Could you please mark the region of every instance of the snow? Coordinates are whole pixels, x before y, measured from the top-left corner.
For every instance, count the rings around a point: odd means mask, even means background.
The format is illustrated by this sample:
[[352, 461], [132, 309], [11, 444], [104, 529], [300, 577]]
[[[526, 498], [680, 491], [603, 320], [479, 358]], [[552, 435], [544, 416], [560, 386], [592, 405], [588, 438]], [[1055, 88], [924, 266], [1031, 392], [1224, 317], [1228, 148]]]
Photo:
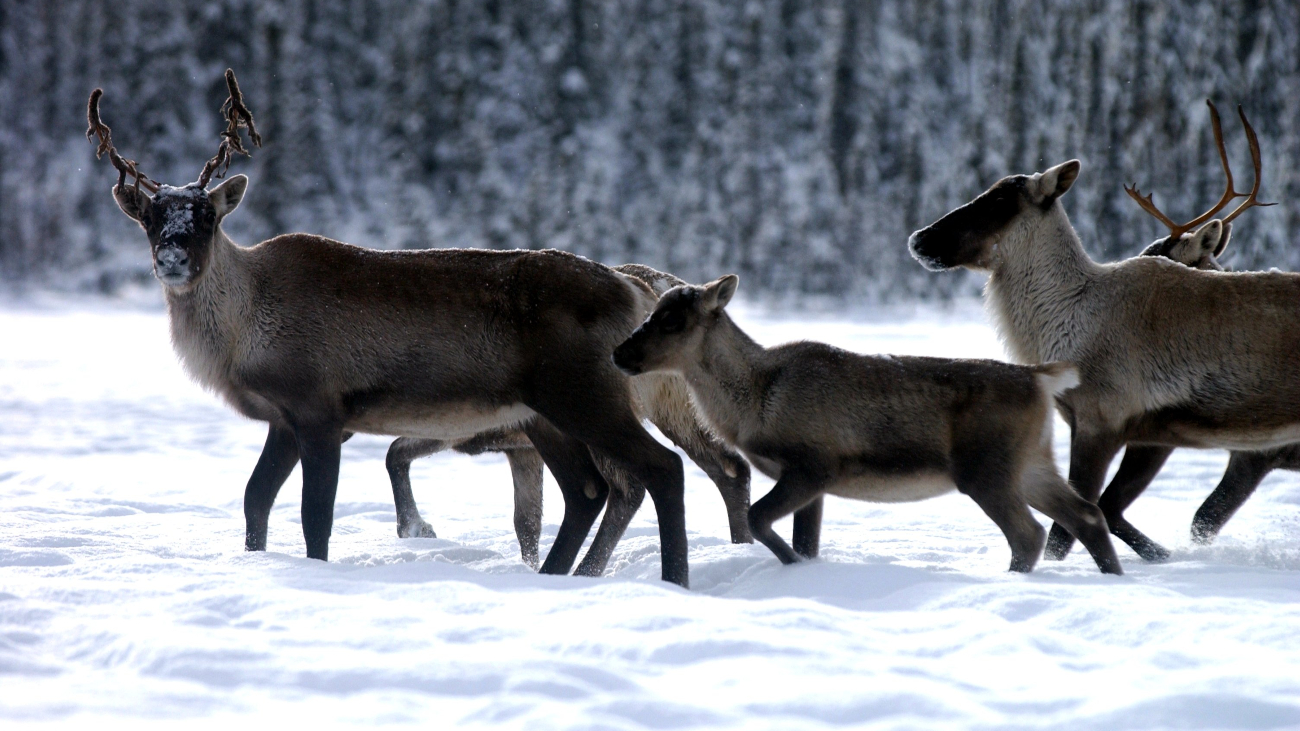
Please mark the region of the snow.
[[160, 239], [165, 241], [173, 237], [193, 234], [194, 226], [193, 207], [197, 199], [206, 193], [201, 189], [196, 187], [189, 187], [177, 188], [169, 186], [161, 186], [154, 202], [161, 204], [166, 199], [176, 199], [181, 202], [174, 203], [165, 207], [166, 220], [160, 235]]
[[[0, 310], [0, 718], [6, 727], [112, 721], [150, 727], [199, 720], [213, 726], [237, 720], [507, 728], [1021, 728], [1068, 725], [1071, 729], [1300, 727], [1300, 480], [1291, 472], [1271, 475], [1211, 548], [1190, 546], [1190, 517], [1222, 473], [1224, 453], [1181, 450], [1128, 517], [1174, 552], [1166, 565], [1146, 565], [1118, 542], [1126, 577], [1102, 577], [1083, 551], [1024, 576], [1008, 574], [1009, 548], [988, 518], [957, 493], [916, 504], [876, 505], [828, 498], [822, 560], [785, 568], [762, 546], [728, 544], [724, 509], [710, 481], [688, 463], [687, 498], [692, 590], [661, 584], [654, 514], [648, 500], [602, 579], [537, 576], [520, 563], [512, 531], [509, 471], [503, 457], [444, 454], [414, 464], [415, 495], [439, 539], [399, 539], [382, 459], [388, 441], [360, 436], [345, 445], [330, 564], [305, 559], [298, 517], [298, 473], [291, 477], [272, 516], [268, 553], [243, 552], [242, 488], [262, 445], [263, 427], [239, 418], [186, 379], [171, 352], [165, 317], [159, 312], [81, 308]], [[977, 307], [889, 311], [868, 316], [774, 316], [757, 307], [738, 308], [737, 319], [762, 343], [816, 338], [858, 351], [1001, 358], [1000, 346]], [[543, 552], [554, 537], [562, 506], [548, 476]], [[1065, 464], [1065, 427], [1057, 425], [1058, 460]], [[755, 497], [771, 485], [758, 476]]]

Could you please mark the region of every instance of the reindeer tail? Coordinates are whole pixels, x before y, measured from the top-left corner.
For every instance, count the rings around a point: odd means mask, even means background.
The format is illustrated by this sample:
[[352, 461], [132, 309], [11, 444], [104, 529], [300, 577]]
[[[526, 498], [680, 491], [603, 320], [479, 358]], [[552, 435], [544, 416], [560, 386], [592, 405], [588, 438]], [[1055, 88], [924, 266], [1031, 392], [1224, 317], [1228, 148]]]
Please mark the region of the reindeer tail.
[[1055, 396], [1079, 385], [1080, 381], [1078, 370], [1073, 364], [1059, 361], [1036, 366], [1032, 366], [1038, 383], [1050, 396]]

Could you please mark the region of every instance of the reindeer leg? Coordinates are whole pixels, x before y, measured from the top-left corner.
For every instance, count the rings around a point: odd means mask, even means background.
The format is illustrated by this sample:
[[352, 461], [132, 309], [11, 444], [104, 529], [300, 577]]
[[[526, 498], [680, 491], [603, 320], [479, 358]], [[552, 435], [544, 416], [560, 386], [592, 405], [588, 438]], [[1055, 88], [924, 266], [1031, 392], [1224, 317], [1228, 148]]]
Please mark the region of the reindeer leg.
[[775, 485], [766, 495], [751, 506], [748, 515], [751, 530], [755, 538], [769, 548], [783, 564], [796, 563], [804, 559], [771, 528], [774, 522], [809, 505], [822, 497], [826, 482], [824, 478], [801, 474], [787, 468]]
[[651, 421], [703, 471], [716, 484], [727, 511], [731, 543], [753, 543], [747, 516], [749, 507], [751, 470], [747, 462], [738, 454], [693, 421], [687, 425], [679, 425], [668, 419], [652, 417]]
[[[1253, 493], [1265, 476], [1278, 466], [1278, 449], [1267, 452], [1232, 452], [1226, 471], [1220, 482], [1199, 508], [1193, 518], [1191, 530], [1193, 541], [1201, 545], [1210, 545], [1226, 523]], [[1292, 448], [1284, 448], [1285, 453]]]
[[543, 461], [536, 449], [512, 449], [505, 452], [512, 473], [514, 489], [514, 524], [522, 560], [535, 570], [538, 566], [542, 513]]
[[575, 575], [588, 576], [602, 576], [614, 550], [643, 501], [646, 493], [644, 488], [628, 479], [621, 471], [601, 460], [596, 460], [610, 485], [610, 492], [603, 519], [583, 560], [575, 571]]
[[602, 530], [608, 529], [599, 546], [593, 543], [591, 570], [604, 564], [642, 501], [644, 492], [649, 492], [656, 509], [660, 535], [661, 557], [661, 579], [688, 588], [689, 576], [684, 500], [684, 481], [680, 457], [654, 440], [632, 417], [618, 431], [590, 434], [593, 454], [612, 464], [618, 473], [626, 477], [628, 488], [617, 495], [611, 494], [606, 523], [602, 523]]
[[260, 458], [247, 484], [244, 500], [244, 510], [246, 518], [246, 540], [245, 547], [247, 551], [264, 551], [267, 539], [269, 516], [278, 492], [298, 462], [299, 458], [297, 441], [292, 430], [271, 423]]
[[540, 569], [541, 574], [568, 574], [592, 525], [606, 501], [609, 491], [608, 485], [593, 461], [591, 454], [583, 443], [559, 431], [547, 420], [535, 417], [525, 428], [526, 433], [559, 485], [565, 502], [565, 513], [553, 544]]
[[296, 425], [295, 432], [303, 468], [303, 489], [301, 511], [302, 523], [308, 558], [328, 560], [329, 541], [332, 530], [333, 515], [339, 472], [342, 431], [338, 424], [324, 424]]
[[386, 467], [389, 474], [393, 493], [397, 519], [397, 534], [399, 538], [423, 537], [436, 538], [435, 530], [422, 519], [413, 495], [410, 479], [410, 466], [413, 460], [433, 454], [446, 448], [446, 443], [438, 440], [403, 437], [397, 439], [391, 444], [386, 457]]
[[[1077, 426], [1072, 438], [1069, 482], [1077, 493], [1086, 501], [1094, 504], [1101, 491], [1109, 464], [1122, 445], [1122, 441], [1114, 433], [1082, 433]], [[1074, 536], [1060, 524], [1054, 524], [1049, 534], [1044, 556], [1050, 560], [1063, 560], [1069, 552], [1075, 540]]]
[[1032, 506], [1054, 520], [1054, 529], [1060, 527], [1079, 539], [1089, 551], [1102, 573], [1119, 575], [1123, 572], [1112, 543], [1106, 520], [1100, 509], [1071, 490], [1055, 471], [1055, 465], [1038, 469], [1038, 474], [1027, 480], [1023, 491]]
[[[599, 374], [561, 370], [542, 376], [548, 387], [524, 402], [552, 423], [555, 428], [588, 446], [587, 463], [592, 464], [593, 455], [610, 462], [649, 494], [656, 508], [660, 535], [662, 579], [686, 588], [689, 582], [688, 549], [685, 521], [683, 468], [680, 456], [658, 442], [645, 431], [632, 408], [628, 382], [611, 367]], [[600, 355], [602, 363], [609, 363], [608, 352]], [[555, 467], [547, 457], [547, 466]]]
[[806, 506], [795, 511], [793, 521], [793, 532], [792, 539], [794, 551], [805, 558], [816, 558], [819, 554], [819, 548], [824, 500], [824, 496], [820, 496]]
[[1174, 449], [1170, 447], [1129, 445], [1126, 449], [1117, 472], [1099, 499], [1097, 504], [1104, 514], [1111, 533], [1128, 545], [1143, 559], [1150, 562], [1166, 561], [1170, 554], [1168, 550], [1149, 538], [1127, 521], [1123, 514], [1124, 510], [1143, 493], [1160, 470]]
[[1012, 551], [1010, 571], [1026, 573], [1032, 571], [1041, 554], [1045, 539], [1045, 531], [1032, 516], [1024, 497], [1013, 481], [1012, 459], [1009, 450], [991, 441], [978, 444], [959, 443], [954, 446], [952, 479], [959, 492], [971, 498], [1002, 531]]

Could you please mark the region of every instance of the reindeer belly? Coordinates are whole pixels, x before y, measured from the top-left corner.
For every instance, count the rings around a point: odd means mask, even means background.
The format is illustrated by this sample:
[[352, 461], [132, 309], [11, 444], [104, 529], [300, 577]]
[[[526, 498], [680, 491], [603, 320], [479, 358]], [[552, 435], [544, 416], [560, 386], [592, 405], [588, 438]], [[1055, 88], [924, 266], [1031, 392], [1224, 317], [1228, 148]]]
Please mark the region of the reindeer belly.
[[1217, 448], [1256, 451], [1300, 442], [1300, 420], [1274, 403], [1272, 408], [1267, 407], [1234, 409], [1225, 413], [1203, 414], [1194, 409], [1173, 409], [1152, 414], [1129, 425], [1127, 436], [1130, 442], [1199, 448]]
[[828, 486], [826, 492], [844, 498], [874, 502], [910, 502], [924, 500], [944, 494], [955, 489], [955, 485], [947, 474], [939, 472], [924, 471], [901, 475], [887, 475], [871, 473], [844, 478]]
[[1198, 448], [1216, 448], [1253, 451], [1268, 449], [1294, 443], [1300, 442], [1300, 424], [1274, 428], [1232, 429], [1218, 429], [1204, 428], [1199, 425], [1186, 425], [1180, 424], [1171, 426], [1172, 441], [1178, 446], [1186, 446]]
[[344, 427], [350, 431], [383, 435], [406, 436], [444, 440], [464, 439], [486, 431], [519, 426], [537, 414], [526, 406], [518, 403], [498, 407], [462, 402], [432, 406], [422, 405], [390, 405], [370, 407], [350, 418]]

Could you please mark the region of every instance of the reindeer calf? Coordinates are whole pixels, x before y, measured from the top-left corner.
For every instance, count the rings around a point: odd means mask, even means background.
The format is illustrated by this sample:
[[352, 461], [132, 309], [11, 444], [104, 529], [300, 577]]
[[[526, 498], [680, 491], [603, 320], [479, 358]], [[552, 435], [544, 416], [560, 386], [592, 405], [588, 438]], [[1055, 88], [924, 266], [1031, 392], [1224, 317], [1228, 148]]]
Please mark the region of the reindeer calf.
[[[1122, 574], [1101, 510], [1074, 494], [1055, 468], [1051, 446], [1053, 397], [1079, 383], [1075, 369], [1064, 362], [1025, 367], [992, 361], [858, 355], [818, 343], [800, 342], [767, 349], [748, 338], [724, 312], [739, 280], [732, 274], [704, 286], [680, 286], [663, 295], [652, 315], [614, 353], [614, 363], [630, 376], [658, 370], [682, 373], [701, 414], [724, 440], [738, 448], [759, 470], [778, 480], [773, 489], [749, 509], [750, 530], [786, 564], [818, 554], [823, 495], [883, 502], [918, 501], [956, 489], [972, 498], [1003, 531], [1012, 549], [1011, 571], [1030, 572], [1042, 553], [1046, 534], [1027, 508], [1031, 505], [1065, 526], [1088, 547], [1102, 572]], [[772, 531], [773, 522], [794, 512], [793, 548]]]

